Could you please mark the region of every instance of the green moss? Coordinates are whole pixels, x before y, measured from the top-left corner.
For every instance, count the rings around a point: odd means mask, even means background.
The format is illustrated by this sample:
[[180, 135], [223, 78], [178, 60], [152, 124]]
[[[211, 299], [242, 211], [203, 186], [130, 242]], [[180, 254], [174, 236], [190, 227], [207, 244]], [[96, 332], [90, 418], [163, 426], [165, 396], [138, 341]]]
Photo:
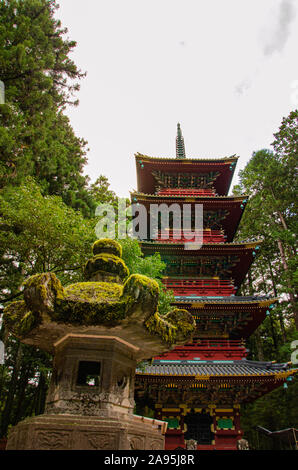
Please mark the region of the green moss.
[[23, 284], [24, 288], [26, 289], [34, 287], [35, 288], [39, 288], [41, 287], [44, 292], [44, 296], [45, 294], [45, 284], [51, 283], [50, 284], [51, 289], [55, 292], [56, 296], [63, 296], [63, 287], [58, 279], [55, 274], [49, 272], [49, 273], [36, 274], [27, 279]]
[[185, 310], [181, 309], [175, 309], [165, 316], [161, 316], [158, 311], [146, 321], [145, 324], [146, 328], [153, 334], [159, 335], [167, 344], [172, 344], [179, 340], [180, 341], [188, 338], [195, 329], [195, 322], [193, 318], [189, 312]]
[[148, 311], [150, 314], [156, 310], [157, 308], [159, 293], [159, 287], [157, 282], [143, 275], [133, 274], [128, 278], [123, 287], [123, 294], [122, 299], [126, 306], [126, 310], [128, 315], [131, 313], [136, 306], [144, 311]]
[[113, 326], [121, 320], [125, 315], [125, 310], [119, 301], [122, 294], [123, 287], [119, 284], [103, 282], [88, 282], [84, 283], [78, 283], [65, 287], [65, 297], [61, 300], [57, 299], [56, 304], [55, 312], [51, 317], [54, 321], [81, 325], [98, 325], [100, 324]]
[[122, 295], [123, 287], [119, 284], [103, 282], [83, 282], [70, 285], [64, 288], [65, 294], [68, 299], [89, 302], [102, 302], [115, 301], [119, 300], [120, 296]]
[[123, 295], [136, 293], [138, 297], [138, 292], [141, 291], [143, 296], [150, 295], [155, 297], [159, 295], [159, 286], [157, 282], [143, 275], [134, 274], [129, 277], [124, 286]]
[[19, 326], [19, 332], [23, 335], [29, 332], [35, 328], [40, 322], [41, 321], [37, 321], [36, 315], [34, 315], [34, 313], [30, 311], [27, 311], [21, 320]]
[[114, 255], [121, 258], [122, 256], [122, 247], [119, 243], [112, 239], [99, 239], [93, 244], [92, 249], [94, 255], [105, 253], [113, 254]]
[[47, 312], [53, 309], [55, 298], [63, 299], [65, 294], [63, 287], [61, 283], [57, 277], [52, 273], [43, 273], [32, 276], [26, 281], [24, 283], [24, 297], [26, 304], [30, 310]]
[[163, 317], [165, 320], [170, 322], [176, 325], [177, 327], [177, 331], [179, 331], [180, 335], [185, 336], [185, 337], [195, 330], [196, 326], [196, 325], [195, 321], [193, 317], [187, 310], [175, 308]]
[[159, 314], [159, 312], [156, 312], [155, 314], [148, 319], [145, 323], [146, 328], [148, 329], [151, 334], [154, 334], [160, 336], [166, 343], [170, 344], [174, 343], [177, 327], [168, 322], [162, 318]]
[[41, 322], [41, 316], [28, 310], [24, 301], [17, 301], [9, 304], [4, 310], [3, 320], [6, 327], [11, 331], [18, 336], [22, 337], [29, 333], [33, 329], [38, 326]]
[[87, 279], [89, 279], [93, 276], [98, 272], [105, 273], [109, 275], [118, 275], [122, 280], [129, 276], [129, 271], [123, 260], [115, 255], [106, 253], [101, 254], [97, 255], [87, 261], [84, 269], [84, 273]]
[[101, 325], [112, 327], [118, 325], [124, 318], [134, 315], [134, 320], [140, 322], [153, 334], [160, 336], [166, 342], [172, 345], [175, 341], [188, 338], [195, 325], [193, 318], [186, 310], [175, 309], [165, 316], [161, 316], [157, 310], [159, 294], [159, 286], [157, 282], [143, 275], [133, 274], [128, 278], [123, 286], [119, 282], [129, 276], [129, 271], [123, 260], [119, 257], [122, 253], [120, 245], [113, 240], [104, 239], [96, 241], [93, 247], [94, 256], [87, 263], [85, 267], [86, 278], [90, 278], [97, 273], [101, 273], [103, 279], [108, 278], [109, 282], [85, 282], [72, 284], [64, 288], [54, 274], [50, 273], [38, 274], [29, 278], [24, 284], [24, 301], [12, 302], [5, 310], [4, 320], [9, 329], [17, 335], [24, 335], [40, 324], [43, 320], [47, 321], [51, 320], [59, 323], [84, 326]]

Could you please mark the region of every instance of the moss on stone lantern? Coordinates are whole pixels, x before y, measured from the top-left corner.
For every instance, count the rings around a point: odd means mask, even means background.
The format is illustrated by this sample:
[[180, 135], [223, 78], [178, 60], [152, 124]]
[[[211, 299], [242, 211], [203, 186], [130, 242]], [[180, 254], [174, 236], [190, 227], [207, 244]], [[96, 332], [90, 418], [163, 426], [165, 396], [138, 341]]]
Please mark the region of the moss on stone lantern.
[[[115, 240], [103, 239], [95, 242], [93, 246], [93, 257], [86, 263], [84, 271], [86, 281], [63, 287], [54, 273], [43, 273], [32, 276], [24, 284], [24, 300], [13, 302], [5, 308], [3, 320], [6, 328], [23, 342], [44, 349], [54, 355], [53, 375], [47, 399], [45, 415], [25, 420], [11, 430], [7, 449], [55, 448], [54, 444], [41, 437], [43, 431], [56, 433], [67, 428], [67, 440], [61, 438], [61, 448], [91, 448], [90, 439], [85, 439], [86, 416], [92, 417], [92, 432], [99, 436], [108, 431], [112, 437], [106, 444], [98, 444], [95, 448], [118, 449], [135, 448], [135, 442], [139, 442], [139, 448], [150, 448], [148, 439], [153, 439], [157, 448], [163, 448], [162, 423], [159, 432], [151, 419], [139, 426], [138, 417], [133, 415], [134, 375], [137, 362], [169, 350], [177, 344], [183, 344], [188, 341], [195, 328], [194, 318], [185, 310], [175, 309], [163, 317], [158, 312], [159, 285], [144, 275], [130, 274], [122, 258], [122, 248]], [[75, 417], [79, 424], [75, 428], [76, 432], [69, 435], [69, 416]], [[129, 437], [130, 432], [134, 437], [134, 448]]]

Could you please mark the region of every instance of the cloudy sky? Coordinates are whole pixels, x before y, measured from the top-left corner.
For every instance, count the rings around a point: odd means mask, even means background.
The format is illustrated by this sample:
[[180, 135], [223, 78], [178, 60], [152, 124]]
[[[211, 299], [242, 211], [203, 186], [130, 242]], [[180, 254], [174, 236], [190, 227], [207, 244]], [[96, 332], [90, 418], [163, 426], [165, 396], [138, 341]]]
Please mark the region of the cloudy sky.
[[72, 57], [80, 69], [87, 72], [87, 76], [81, 83], [79, 107], [66, 110], [77, 135], [87, 140], [90, 150], [85, 171], [93, 182], [101, 173], [107, 176], [114, 191], [121, 197], [128, 197], [130, 191], [136, 188], [135, 164], [133, 155], [138, 152], [151, 156], [175, 157], [176, 122], [181, 122], [187, 157], [222, 157], [236, 154], [240, 156], [237, 169], [243, 168], [255, 149], [269, 148], [283, 117], [298, 106], [298, 70], [297, 57], [298, 35], [298, 6], [295, 0], [89, 0], [61, 0], [57, 16], [68, 29], [67, 37], [78, 42]]

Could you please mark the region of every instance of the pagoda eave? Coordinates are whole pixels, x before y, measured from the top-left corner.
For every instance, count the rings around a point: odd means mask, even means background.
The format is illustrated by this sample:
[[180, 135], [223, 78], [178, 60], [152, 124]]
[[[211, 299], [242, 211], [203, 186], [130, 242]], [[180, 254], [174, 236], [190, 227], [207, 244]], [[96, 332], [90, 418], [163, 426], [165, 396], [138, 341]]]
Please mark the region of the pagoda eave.
[[[187, 366], [187, 361], [168, 361], [168, 364], [164, 364], [161, 371], [157, 372], [156, 367], [160, 368], [160, 364], [146, 367], [145, 372], [137, 371], [136, 376], [137, 390], [150, 383], [151, 392], [155, 389], [153, 388], [162, 386], [174, 388], [194, 394], [205, 393], [217, 393], [218, 395], [229, 392], [230, 398], [233, 402], [236, 395], [238, 403], [248, 402], [280, 386], [288, 379], [298, 372], [298, 369], [291, 369], [285, 370], [288, 365], [284, 364], [258, 363], [256, 367], [252, 361], [242, 360], [242, 361], [215, 361], [211, 364], [212, 361], [201, 361], [208, 364], [200, 364], [194, 365], [195, 361], [188, 361], [193, 363]], [[212, 367], [218, 362], [218, 369], [223, 368], [220, 373], [216, 373], [208, 369], [208, 365]], [[184, 367], [192, 367], [192, 371], [188, 373], [182, 373]], [[233, 372], [226, 370], [230, 367], [229, 362], [236, 370]], [[179, 362], [179, 373], [175, 372], [175, 368]], [[235, 387], [233, 393], [228, 391], [231, 386]]]
[[242, 203], [244, 199], [248, 199], [249, 196], [244, 194], [239, 196], [218, 195], [212, 196], [196, 196], [195, 198], [192, 196], [170, 195], [161, 195], [153, 193], [151, 194], [134, 191], [130, 192], [132, 197], [138, 197], [138, 202], [145, 201], [158, 200], [161, 202], [168, 202], [169, 199], [175, 199], [175, 202], [185, 202], [189, 201], [194, 202], [193, 200], [196, 199], [196, 202], [202, 202], [206, 201], [206, 202], [215, 204], [221, 202], [223, 202], [225, 205], [230, 202], [237, 202]]
[[204, 323], [208, 322], [210, 328], [214, 321], [217, 329], [214, 336], [218, 338], [220, 337], [224, 338], [229, 334], [231, 338], [236, 339], [248, 338], [264, 320], [267, 314], [277, 301], [277, 299], [256, 300], [248, 301], [243, 300], [237, 302], [237, 297], [224, 297], [220, 300], [205, 300], [201, 299], [197, 301], [185, 298], [179, 301], [176, 296], [173, 305], [179, 308], [185, 308], [193, 315], [198, 325], [194, 337], [212, 337], [212, 332], [204, 333], [204, 329], [200, 328], [200, 320]]
[[210, 298], [199, 297], [175, 296], [175, 301], [173, 304], [182, 305], [183, 303], [184, 308], [209, 308], [207, 307], [222, 309], [238, 307], [243, 308], [265, 308], [277, 302], [278, 300], [277, 298], [273, 298], [259, 299], [252, 297], [253, 298], [238, 296], [230, 296], [224, 297], [223, 295], [220, 299], [210, 296]]
[[180, 166], [182, 162], [183, 163], [188, 162], [188, 161], [201, 163], [200, 164], [200, 165], [205, 162], [210, 163], [224, 163], [229, 162], [227, 163], [236, 162], [239, 158], [239, 156], [235, 155], [224, 157], [212, 157], [206, 158], [208, 157], [202, 158], [204, 157], [189, 158], [183, 159], [185, 158], [178, 159], [175, 157], [156, 157], [150, 156], [137, 152], [135, 155], [135, 159], [143, 158], [143, 159], [147, 161], [166, 162], [164, 161], [179, 163]]
[[[203, 196], [192, 198], [194, 197], [175, 196], [147, 195], [133, 191], [131, 194], [131, 200], [133, 204], [141, 204], [146, 207], [148, 215], [150, 214], [150, 206], [153, 204], [165, 204], [169, 205], [176, 204], [180, 205], [182, 210], [184, 204], [191, 204], [191, 210], [194, 211], [194, 207], [197, 203], [203, 205], [204, 221], [205, 226], [205, 215], [207, 220], [209, 215], [216, 213], [219, 214], [220, 222], [215, 224], [217, 229], [223, 229], [226, 235], [226, 241], [230, 243], [233, 239], [242, 217], [245, 209], [248, 197], [244, 195], [240, 197], [230, 196], [217, 196], [211, 197]], [[209, 228], [213, 228], [214, 220]]]
[[219, 174], [216, 179], [214, 186], [218, 194], [223, 195], [228, 193], [235, 169], [238, 158], [237, 156], [226, 157], [219, 159], [212, 158], [206, 159], [191, 159], [187, 158], [183, 159], [171, 158], [162, 158], [150, 157], [139, 153], [135, 155], [136, 161], [138, 191], [148, 194], [155, 193], [156, 181], [151, 171], [158, 171], [171, 173], [184, 171], [198, 173], [205, 173], [217, 171]]
[[[201, 277], [206, 279], [210, 277], [208, 273], [212, 262], [214, 266], [213, 273], [213, 279], [220, 275], [222, 279], [233, 279], [238, 289], [245, 277], [258, 251], [258, 246], [262, 242], [238, 243], [217, 243], [203, 244], [201, 248], [196, 250], [186, 249], [183, 244], [140, 241], [141, 249], [144, 255], [152, 255], [159, 251], [162, 261], [166, 262], [167, 266], [164, 275], [170, 278], [175, 277], [175, 272], [180, 272], [179, 276], [186, 276], [190, 277], [197, 276], [198, 272], [203, 269]], [[216, 266], [218, 266], [218, 274], [216, 274]], [[192, 266], [191, 270], [188, 268]]]
[[198, 254], [198, 251], [203, 252], [212, 251], [216, 251], [222, 253], [232, 253], [232, 254], [246, 250], [252, 250], [262, 243], [262, 240], [259, 240], [251, 242], [233, 242], [227, 243], [229, 242], [221, 243], [223, 242], [215, 243], [204, 243], [200, 249], [196, 249], [192, 250], [189, 249], [185, 250], [185, 243], [166, 243], [163, 241], [154, 240], [150, 241], [144, 241], [140, 240], [139, 242], [141, 245], [142, 249], [153, 250], [158, 246], [158, 250], [162, 250], [166, 252], [172, 253], [175, 251], [184, 252], [191, 255]]

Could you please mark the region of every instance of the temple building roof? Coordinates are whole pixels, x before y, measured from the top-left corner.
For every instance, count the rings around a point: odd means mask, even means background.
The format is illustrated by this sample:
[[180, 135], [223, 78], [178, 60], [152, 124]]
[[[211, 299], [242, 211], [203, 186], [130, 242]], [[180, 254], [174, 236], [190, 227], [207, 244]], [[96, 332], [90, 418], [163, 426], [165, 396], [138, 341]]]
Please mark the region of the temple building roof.
[[238, 196], [196, 196], [195, 198], [186, 196], [176, 195], [172, 196], [168, 195], [145, 194], [134, 191], [136, 192], [131, 192], [131, 199], [132, 203], [140, 203], [146, 207], [149, 215], [150, 213], [150, 204], [162, 204], [164, 203], [170, 205], [174, 203], [180, 205], [191, 204], [193, 212], [195, 204], [203, 204], [203, 216], [204, 228], [212, 229], [214, 230], [223, 229], [226, 236], [226, 241], [230, 243], [233, 239], [240, 222], [245, 209], [248, 197], [244, 195]]
[[203, 279], [212, 278], [233, 279], [236, 287], [239, 288], [245, 277], [261, 245], [261, 241], [245, 243], [211, 243], [203, 244], [200, 249], [185, 249], [185, 245], [180, 243], [163, 243], [155, 241], [153, 242], [143, 241], [139, 242], [144, 256], [151, 255], [156, 252], [160, 254], [162, 261], [166, 263], [165, 276], [190, 278], [199, 277]]
[[[238, 202], [242, 203], [244, 198], [246, 204], [248, 196], [244, 194], [242, 195], [219, 195], [217, 194], [213, 195], [205, 194], [195, 196], [196, 202], [200, 202], [204, 200], [208, 201], [210, 203], [215, 203], [221, 202], [225, 204], [232, 202]], [[168, 194], [158, 194], [154, 193], [150, 194], [137, 191], [130, 191], [131, 195], [136, 197], [140, 200], [149, 200], [153, 198], [156, 199], [165, 200], [174, 198], [176, 203], [180, 200], [185, 203], [194, 198], [190, 195], [185, 196], [178, 193]]]
[[284, 378], [297, 372], [297, 369], [290, 369], [287, 363], [277, 364], [270, 362], [262, 362], [250, 361], [245, 359], [239, 360], [169, 360], [165, 359], [163, 360], [154, 360], [152, 365], [146, 365], [144, 371], [137, 370], [137, 375], [148, 376], [164, 376], [169, 378], [174, 381], [180, 377], [187, 377], [198, 380], [209, 378], [218, 378], [232, 376], [239, 377], [257, 377], [276, 376], [280, 378]]
[[[239, 157], [235, 155], [222, 157], [198, 157], [190, 158], [188, 157], [184, 160], [188, 161], [202, 163], [214, 163], [212, 162], [219, 163], [224, 163], [232, 161], [237, 161]], [[168, 161], [173, 162], [179, 163], [179, 167], [183, 162], [184, 158], [177, 159], [176, 157], [160, 157], [150, 156], [137, 152], [135, 155], [136, 159], [142, 157], [147, 160], [158, 161], [163, 161], [161, 162]], [[176, 160], [179, 160], [179, 162], [176, 162]]]
[[197, 302], [204, 305], [209, 304], [214, 304], [223, 303], [228, 304], [230, 303], [235, 304], [241, 303], [241, 304], [245, 303], [261, 305], [268, 306], [273, 303], [277, 301], [277, 299], [266, 296], [237, 296], [233, 295], [229, 296], [198, 296], [192, 295], [188, 296], [185, 295], [181, 296], [175, 296], [175, 302], [192, 303]]
[[229, 157], [219, 158], [186, 158], [182, 156], [184, 150], [179, 148], [179, 158], [168, 158], [152, 157], [138, 153], [135, 156], [136, 160], [137, 182], [138, 191], [147, 194], [151, 194], [155, 193], [157, 189], [163, 181], [177, 177], [178, 181], [187, 175], [191, 176], [195, 179], [202, 180], [202, 186], [197, 184], [193, 187], [213, 187], [218, 195], [226, 195], [228, 193], [235, 169], [236, 163], [239, 158], [234, 155]]
[[197, 327], [194, 337], [201, 338], [207, 338], [211, 337], [220, 338], [225, 338], [229, 337], [235, 339], [248, 338], [270, 313], [278, 299], [267, 296], [211, 296], [177, 296], [176, 294], [174, 305], [180, 308], [184, 308], [191, 312], [196, 321]]
[[150, 394], [158, 401], [163, 400], [167, 403], [171, 402], [177, 405], [182, 401], [189, 403], [197, 400], [201, 403], [224, 403], [232, 406], [236, 403], [245, 403], [250, 402], [289, 381], [298, 369], [290, 369], [288, 364], [276, 364], [269, 362], [260, 362], [250, 361], [246, 359], [236, 360], [156, 360], [151, 364], [145, 364], [144, 368], [136, 370], [136, 389], [137, 393], [147, 390], [150, 383]]

